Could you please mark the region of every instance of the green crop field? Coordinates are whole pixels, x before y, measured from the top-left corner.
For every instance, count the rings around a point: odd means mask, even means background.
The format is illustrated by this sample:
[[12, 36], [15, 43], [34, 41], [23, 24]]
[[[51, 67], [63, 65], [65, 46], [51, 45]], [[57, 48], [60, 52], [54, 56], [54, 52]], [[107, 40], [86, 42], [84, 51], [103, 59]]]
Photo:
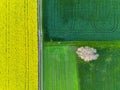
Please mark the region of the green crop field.
[[62, 47], [56, 46], [47, 46], [49, 47], [45, 47], [44, 52], [44, 90], [78, 90], [78, 79], [77, 72], [76, 61], [76, 57], [74, 53], [75, 52], [72, 52], [70, 47], [68, 46], [60, 46]]
[[[44, 90], [120, 90], [120, 40], [120, 22], [119, 24], [120, 18], [120, 0], [42, 0], [42, 15], [43, 13], [42, 21], [43, 43], [43, 72], [43, 80]], [[77, 56], [76, 52], [77, 48], [82, 46], [89, 46], [94, 48], [97, 49], [99, 55], [98, 59], [90, 62], [86, 62], [82, 60]]]
[[43, 29], [45, 37], [45, 40], [48, 41], [52, 40], [55, 41], [65, 41], [72, 40], [70, 41], [87, 40], [120, 40], [120, 22], [119, 24], [120, 18], [120, 0], [43, 0]]
[[[120, 50], [120, 46], [119, 42], [110, 43], [112, 44], [110, 45], [107, 44], [111, 42], [88, 42], [81, 42], [74, 42], [66, 43], [68, 42], [60, 43], [62, 44], [55, 42], [57, 43], [45, 43], [44, 52], [44, 73], [43, 71], [44, 77], [43, 82], [44, 86], [44, 90], [120, 90]], [[78, 57], [76, 53], [76, 50], [78, 46], [79, 48], [82, 44], [82, 46], [89, 45], [97, 49], [99, 56], [99, 57], [97, 60], [89, 62], [85, 62], [79, 58]]]

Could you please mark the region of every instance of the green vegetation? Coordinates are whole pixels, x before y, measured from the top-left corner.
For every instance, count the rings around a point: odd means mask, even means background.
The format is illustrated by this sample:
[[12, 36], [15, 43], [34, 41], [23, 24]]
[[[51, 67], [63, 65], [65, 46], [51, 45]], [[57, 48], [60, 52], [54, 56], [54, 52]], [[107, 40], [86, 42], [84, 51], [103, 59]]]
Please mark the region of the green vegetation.
[[81, 40], [120, 40], [120, 22], [119, 24], [120, 18], [119, 16], [120, 14], [119, 10], [120, 8], [119, 6], [120, 0], [43, 0], [43, 25], [44, 39], [47, 41], [53, 40], [54, 41], [63, 41], [74, 40], [72, 41]]
[[76, 61], [76, 55], [71, 49], [69, 46], [60, 46], [62, 47], [56, 46], [46, 46], [44, 49], [44, 83], [43, 81], [44, 85], [44, 90], [78, 90], [78, 81]]
[[44, 45], [47, 46], [78, 46], [76, 47], [85, 46], [89, 46], [97, 48], [98, 46], [98, 48], [102, 47], [106, 47], [113, 48], [120, 47], [120, 41], [61, 41], [63, 42], [57, 41], [59, 42], [45, 42]]
[[[119, 90], [120, 88], [120, 49], [119, 45], [120, 46], [119, 42], [115, 42], [110, 44], [110, 42], [96, 42], [92, 41], [92, 42], [69, 42], [71, 43], [64, 42], [60, 45], [59, 46], [58, 42], [50, 43], [52, 42], [46, 43], [44, 45], [44, 82], [43, 80], [44, 86], [44, 90]], [[76, 52], [75, 54], [77, 46], [88, 45], [92, 46], [97, 49], [98, 52], [100, 56], [99, 56], [98, 60], [93, 61], [89, 62], [85, 62], [76, 56]]]
[[[44, 80], [43, 82], [44, 86], [44, 90], [120, 90], [120, 40], [120, 25], [119, 21], [120, 19], [119, 14], [120, 16], [119, 8], [120, 0], [43, 0], [43, 22], [44, 44], [44, 61], [43, 59], [44, 66], [43, 64], [44, 73], [43, 71], [44, 76]], [[85, 62], [79, 58], [76, 54], [76, 49], [81, 46], [89, 46], [97, 49], [99, 56], [98, 60], [93, 61], [89, 62]]]

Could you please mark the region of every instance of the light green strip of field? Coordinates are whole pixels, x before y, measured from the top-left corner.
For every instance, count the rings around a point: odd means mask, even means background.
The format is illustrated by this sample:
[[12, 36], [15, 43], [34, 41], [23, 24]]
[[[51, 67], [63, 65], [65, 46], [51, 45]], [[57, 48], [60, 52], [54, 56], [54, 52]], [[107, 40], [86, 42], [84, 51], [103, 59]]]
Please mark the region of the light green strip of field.
[[60, 41], [56, 42], [58, 41], [54, 42], [50, 41], [52, 42], [45, 42], [44, 45], [47, 46], [57, 46], [55, 45], [60, 46], [85, 46], [98, 47], [98, 48], [103, 47], [113, 48], [120, 47], [120, 41], [66, 41], [62, 42]]

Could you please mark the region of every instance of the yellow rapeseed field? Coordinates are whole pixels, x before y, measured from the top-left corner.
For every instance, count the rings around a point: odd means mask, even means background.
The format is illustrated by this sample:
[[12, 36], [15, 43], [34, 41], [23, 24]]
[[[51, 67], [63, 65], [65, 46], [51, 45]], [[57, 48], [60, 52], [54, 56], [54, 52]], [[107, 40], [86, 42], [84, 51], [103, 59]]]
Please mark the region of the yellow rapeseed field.
[[37, 90], [38, 88], [38, 48], [37, 29], [37, 0], [0, 0], [0, 90]]

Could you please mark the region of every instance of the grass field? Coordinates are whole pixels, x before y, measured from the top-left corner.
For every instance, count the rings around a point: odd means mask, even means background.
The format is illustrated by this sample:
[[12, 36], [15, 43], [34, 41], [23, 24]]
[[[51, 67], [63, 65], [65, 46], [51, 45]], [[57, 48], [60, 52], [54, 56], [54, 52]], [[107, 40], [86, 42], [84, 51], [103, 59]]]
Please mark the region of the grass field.
[[78, 90], [78, 81], [76, 62], [76, 58], [74, 52], [72, 52], [70, 47], [68, 46], [60, 46], [62, 47], [56, 46], [51, 47], [47, 46], [49, 47], [45, 47], [44, 58], [44, 90]]
[[[100, 42], [91, 42], [93, 43], [88, 42], [88, 43], [86, 42], [86, 45], [89, 45], [94, 47], [97, 49], [100, 56], [99, 56], [98, 60], [89, 62], [85, 62], [78, 58], [75, 52], [77, 47], [81, 46], [82, 45], [84, 46], [85, 44], [81, 44], [81, 42], [76, 42], [72, 43], [72, 42], [70, 43], [62, 43], [62, 45], [58, 45], [58, 43], [53, 43], [55, 44], [49, 43], [45, 43], [44, 52], [44, 82], [43, 80], [44, 86], [44, 90], [119, 90], [120, 88], [119, 83], [120, 85], [120, 76], [119, 78], [120, 70], [120, 48], [118, 44], [116, 44], [120, 42], [114, 42], [112, 43], [107, 47], [108, 42], [104, 43]], [[106, 43], [106, 48], [105, 46]]]

